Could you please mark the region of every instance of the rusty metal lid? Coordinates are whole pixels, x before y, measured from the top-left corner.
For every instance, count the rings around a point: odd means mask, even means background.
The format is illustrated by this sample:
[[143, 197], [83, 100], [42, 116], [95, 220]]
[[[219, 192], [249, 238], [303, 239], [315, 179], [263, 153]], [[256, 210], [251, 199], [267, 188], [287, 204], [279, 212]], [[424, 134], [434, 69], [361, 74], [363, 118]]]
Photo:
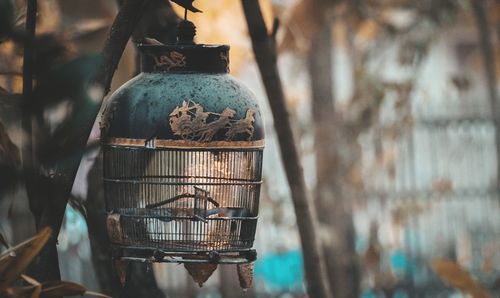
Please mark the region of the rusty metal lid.
[[173, 45], [167, 45], [157, 44], [153, 45], [147, 44], [140, 44], [138, 47], [141, 53], [141, 70], [144, 72], [153, 72], [157, 71], [166, 72], [189, 72], [212, 73], [229, 73], [229, 46], [225, 45], [215, 45], [195, 44], [194, 37], [196, 34], [196, 28], [192, 22], [184, 20], [179, 23], [177, 30], [177, 43]]

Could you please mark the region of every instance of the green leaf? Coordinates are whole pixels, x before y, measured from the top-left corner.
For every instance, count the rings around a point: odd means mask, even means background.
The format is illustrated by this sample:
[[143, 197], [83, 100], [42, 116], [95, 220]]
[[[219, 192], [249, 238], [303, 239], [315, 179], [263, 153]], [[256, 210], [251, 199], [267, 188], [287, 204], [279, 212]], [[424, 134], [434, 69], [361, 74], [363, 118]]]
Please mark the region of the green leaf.
[[92, 55], [86, 55], [78, 57], [67, 62], [56, 66], [47, 71], [45, 75], [39, 79], [35, 92], [35, 103], [38, 108], [43, 107], [58, 103], [65, 100], [73, 102], [77, 101], [80, 102], [85, 101], [94, 96], [92, 92], [90, 84], [102, 59], [100, 55], [94, 54]]
[[49, 281], [51, 282], [46, 282], [42, 284], [42, 288], [41, 297], [47, 298], [54, 297], [69, 296], [82, 295], [86, 292], [86, 288], [76, 283], [63, 281]]
[[57, 102], [65, 99], [71, 103], [71, 114], [66, 115], [65, 120], [56, 128], [54, 132], [41, 147], [39, 159], [44, 163], [50, 164], [63, 159], [71, 160], [85, 150], [86, 138], [85, 129], [93, 124], [95, 111], [99, 109], [102, 93], [100, 87], [91, 84], [95, 74], [101, 61], [101, 56], [97, 55], [87, 55], [75, 59], [50, 71], [46, 77], [40, 82], [37, 91], [37, 100], [43, 100], [44, 104]]

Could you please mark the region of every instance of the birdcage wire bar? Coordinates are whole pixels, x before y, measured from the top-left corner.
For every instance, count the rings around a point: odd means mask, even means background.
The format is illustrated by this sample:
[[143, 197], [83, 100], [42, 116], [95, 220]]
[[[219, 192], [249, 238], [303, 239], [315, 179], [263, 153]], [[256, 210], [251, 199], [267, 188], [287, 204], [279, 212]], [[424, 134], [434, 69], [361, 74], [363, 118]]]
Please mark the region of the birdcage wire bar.
[[261, 148], [219, 148], [215, 149], [197, 148], [184, 149], [172, 148], [154, 148], [107, 145], [103, 148], [104, 160], [104, 186], [108, 216], [113, 215], [118, 219], [119, 231], [109, 238], [114, 246], [175, 252], [237, 252], [251, 249], [253, 244], [258, 215], [263, 153]]

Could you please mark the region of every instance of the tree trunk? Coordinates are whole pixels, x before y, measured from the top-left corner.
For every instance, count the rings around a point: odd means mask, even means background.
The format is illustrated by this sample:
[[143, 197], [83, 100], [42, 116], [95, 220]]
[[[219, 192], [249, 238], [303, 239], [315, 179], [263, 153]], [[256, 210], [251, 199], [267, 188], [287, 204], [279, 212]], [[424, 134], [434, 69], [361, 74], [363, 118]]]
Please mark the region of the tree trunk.
[[47, 176], [40, 176], [40, 166], [36, 157], [37, 153], [36, 148], [41, 137], [39, 127], [33, 123], [34, 117], [32, 109], [33, 103], [34, 53], [34, 44], [36, 29], [37, 1], [33, 0], [27, 1], [26, 22], [26, 32], [24, 46], [23, 71], [23, 97], [26, 104], [23, 108], [22, 128], [23, 128], [25, 135], [23, 142], [23, 169], [25, 180], [26, 190], [28, 197], [30, 209], [35, 218], [35, 224], [38, 232], [45, 227], [51, 227], [52, 233], [46, 244], [34, 260], [29, 269], [30, 274], [39, 281], [60, 280], [60, 274], [57, 250], [57, 237], [62, 221], [63, 215], [57, 216], [64, 213], [66, 204], [57, 204], [58, 195], [65, 190], [64, 185], [65, 177], [61, 177], [60, 173], [51, 173]]
[[[241, 0], [252, 43], [253, 49], [270, 105], [278, 138], [282, 158], [293, 201], [301, 242], [304, 261], [307, 291], [310, 297], [319, 298], [330, 297], [330, 292], [324, 261], [323, 252], [319, 244], [315, 207], [310, 198], [305, 184], [303, 172], [295, 142], [288, 113], [283, 89], [277, 66], [277, 54], [274, 36], [269, 36], [258, 1]], [[277, 28], [273, 28], [273, 35]]]
[[492, 117], [495, 122], [495, 131], [497, 160], [497, 186], [500, 186], [500, 106], [498, 102], [497, 81], [495, 67], [496, 65], [494, 49], [491, 37], [492, 34], [488, 20], [488, 8], [487, 10], [488, 1], [480, 0], [472, 0], [472, 4], [480, 40], [480, 46], [484, 63], [484, 68], [488, 91], [490, 105], [492, 112]]
[[346, 141], [338, 131], [344, 128], [336, 121], [334, 103], [332, 49], [332, 34], [331, 25], [326, 24], [313, 38], [310, 49], [308, 62], [312, 96], [312, 112], [315, 129], [316, 176], [317, 181], [315, 195], [319, 221], [321, 226], [323, 247], [327, 264], [328, 276], [334, 298], [359, 297], [359, 275], [354, 247], [354, 239], [355, 235], [351, 207], [351, 199], [342, 188], [351, 186], [341, 177], [348, 176], [348, 172], [342, 170], [345, 169], [344, 162], [338, 151], [338, 144]]

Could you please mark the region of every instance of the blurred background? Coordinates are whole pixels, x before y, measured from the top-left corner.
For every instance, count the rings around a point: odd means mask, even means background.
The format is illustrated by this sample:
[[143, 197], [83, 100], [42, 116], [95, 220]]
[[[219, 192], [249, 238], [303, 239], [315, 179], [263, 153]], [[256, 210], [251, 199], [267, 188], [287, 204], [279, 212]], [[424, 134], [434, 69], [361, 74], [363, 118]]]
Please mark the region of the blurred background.
[[[499, 157], [498, 94], [500, 70], [500, 5], [498, 1], [462, 0], [380, 0], [358, 1], [326, 0], [260, 0], [269, 29], [276, 16], [281, 22], [276, 36], [279, 54], [279, 67], [307, 184], [317, 208], [320, 240], [323, 245], [329, 278], [333, 287], [355, 288], [361, 297], [467, 297], [460, 290], [448, 286], [432, 268], [433, 260], [450, 260], [464, 268], [494, 297], [500, 297], [500, 240]], [[230, 44], [231, 73], [256, 93], [266, 117], [266, 145], [259, 221], [255, 245], [259, 255], [255, 268], [255, 283], [251, 290], [242, 294], [234, 267], [220, 267], [202, 288], [198, 288], [182, 266], [156, 264], [149, 269], [154, 273], [158, 297], [306, 297], [302, 253], [290, 191], [283, 168], [268, 102], [254, 58], [240, 0], [199, 0], [196, 4], [204, 13], [189, 16], [198, 28], [197, 43]], [[38, 0], [37, 35], [45, 38], [37, 45], [50, 61], [100, 52], [121, 1], [106, 0]], [[99, 151], [95, 148], [87, 152], [79, 169], [58, 242], [59, 261], [63, 278], [97, 290], [103, 287], [97, 254], [99, 243], [86, 226], [102, 204], [102, 191], [98, 190], [99, 166], [95, 161]], [[0, 227], [11, 243], [18, 243], [34, 234], [35, 228], [24, 189], [20, 187], [0, 201]], [[171, 40], [176, 20], [183, 13], [165, 0], [152, 0], [133, 37], [133, 42], [149, 36], [165, 42]], [[22, 91], [22, 49], [13, 40], [0, 42], [0, 92], [4, 99]], [[20, 112], [16, 104], [3, 99], [0, 118], [15, 144], [21, 146]], [[113, 90], [138, 73], [136, 48], [130, 41], [113, 80]], [[48, 108], [43, 115], [56, 124], [68, 113], [68, 106], [62, 103]], [[25, 1], [16, 0], [17, 26], [24, 26]], [[96, 125], [89, 144], [98, 139], [99, 131]], [[342, 270], [351, 266], [356, 274]]]

